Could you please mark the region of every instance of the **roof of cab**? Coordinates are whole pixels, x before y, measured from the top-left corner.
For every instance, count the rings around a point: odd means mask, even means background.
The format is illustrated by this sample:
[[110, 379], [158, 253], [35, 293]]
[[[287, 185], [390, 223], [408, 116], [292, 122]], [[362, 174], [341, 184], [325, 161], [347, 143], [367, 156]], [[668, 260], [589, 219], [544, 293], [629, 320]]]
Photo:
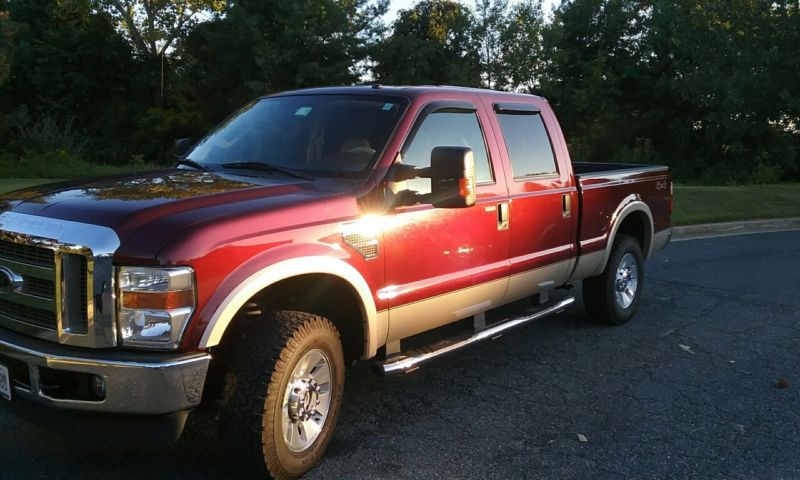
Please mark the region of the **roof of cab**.
[[395, 86], [374, 84], [369, 85], [334, 87], [323, 87], [303, 89], [282, 92], [265, 96], [269, 97], [295, 95], [330, 94], [396, 95], [411, 98], [449, 93], [488, 96], [493, 98], [502, 97], [510, 99], [529, 100], [534, 99], [545, 101], [542, 97], [529, 94], [499, 91], [487, 89], [454, 86], [436, 85], [406, 86]]

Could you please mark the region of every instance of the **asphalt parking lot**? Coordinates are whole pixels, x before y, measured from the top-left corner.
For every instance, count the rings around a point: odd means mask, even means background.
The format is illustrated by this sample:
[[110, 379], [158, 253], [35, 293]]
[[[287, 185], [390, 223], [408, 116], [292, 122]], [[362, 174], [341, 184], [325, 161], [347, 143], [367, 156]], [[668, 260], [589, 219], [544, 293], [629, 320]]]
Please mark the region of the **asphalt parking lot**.
[[[585, 319], [579, 303], [564, 313], [428, 365], [410, 375], [387, 378], [375, 377], [367, 364], [349, 369], [343, 414], [325, 460], [307, 477], [320, 479], [419, 478], [691, 478], [800, 479], [800, 283], [800, 231], [676, 242], [648, 261], [644, 300], [633, 323], [617, 328], [598, 326]], [[150, 448], [139, 445], [82, 446], [31, 427], [0, 409], [0, 478], [50, 479], [233, 478], [225, 462], [225, 446]], [[788, 388], [777, 388], [778, 379], [788, 380]]]

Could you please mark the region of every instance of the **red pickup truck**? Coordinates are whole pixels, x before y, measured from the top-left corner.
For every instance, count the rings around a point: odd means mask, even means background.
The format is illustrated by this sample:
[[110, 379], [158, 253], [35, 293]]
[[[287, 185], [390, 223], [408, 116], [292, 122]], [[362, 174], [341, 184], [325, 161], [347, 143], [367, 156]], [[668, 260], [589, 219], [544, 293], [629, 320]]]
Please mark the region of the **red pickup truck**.
[[53, 419], [98, 438], [105, 433], [122, 433], [128, 442], [154, 438], [176, 440], [192, 410], [213, 412], [228, 454], [248, 472], [282, 478], [299, 476], [321, 459], [339, 416], [347, 362], [372, 359], [383, 373], [409, 372], [426, 360], [497, 335], [507, 329], [563, 310], [575, 300], [566, 289], [580, 280], [587, 314], [614, 326], [630, 320], [640, 303], [645, 259], [671, 240], [672, 183], [667, 167], [571, 162], [562, 132], [549, 103], [536, 96], [460, 88], [367, 86], [302, 90], [259, 98], [242, 108], [192, 147], [182, 141], [176, 168], [100, 180], [64, 183], [16, 192], [0, 197], [0, 404], [28, 417]]

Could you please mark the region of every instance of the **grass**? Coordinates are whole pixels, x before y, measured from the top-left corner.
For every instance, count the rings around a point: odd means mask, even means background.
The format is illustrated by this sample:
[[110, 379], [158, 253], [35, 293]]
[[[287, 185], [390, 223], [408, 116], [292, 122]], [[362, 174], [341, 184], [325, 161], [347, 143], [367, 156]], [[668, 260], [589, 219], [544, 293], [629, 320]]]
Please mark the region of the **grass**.
[[[780, 184], [774, 185], [718, 186], [675, 186], [674, 225], [684, 225], [744, 220], [792, 217], [800, 217], [800, 184]], [[0, 179], [0, 194], [22, 188], [57, 181], [54, 179]]]
[[800, 184], [777, 184], [773, 185], [713, 186], [676, 186], [673, 216], [673, 224], [678, 225], [685, 225], [724, 222], [730, 221], [796, 217], [800, 217]]
[[0, 194], [32, 186], [59, 181], [56, 179], [19, 179], [21, 178], [4, 179], [0, 178]]

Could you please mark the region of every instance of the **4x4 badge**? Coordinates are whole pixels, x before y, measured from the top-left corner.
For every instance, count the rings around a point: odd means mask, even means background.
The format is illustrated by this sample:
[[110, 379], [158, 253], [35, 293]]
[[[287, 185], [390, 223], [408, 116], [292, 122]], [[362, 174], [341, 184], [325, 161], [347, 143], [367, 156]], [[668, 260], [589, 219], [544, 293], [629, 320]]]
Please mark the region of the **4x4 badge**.
[[0, 293], [4, 294], [14, 292], [21, 290], [23, 283], [23, 278], [6, 267], [0, 267]]

